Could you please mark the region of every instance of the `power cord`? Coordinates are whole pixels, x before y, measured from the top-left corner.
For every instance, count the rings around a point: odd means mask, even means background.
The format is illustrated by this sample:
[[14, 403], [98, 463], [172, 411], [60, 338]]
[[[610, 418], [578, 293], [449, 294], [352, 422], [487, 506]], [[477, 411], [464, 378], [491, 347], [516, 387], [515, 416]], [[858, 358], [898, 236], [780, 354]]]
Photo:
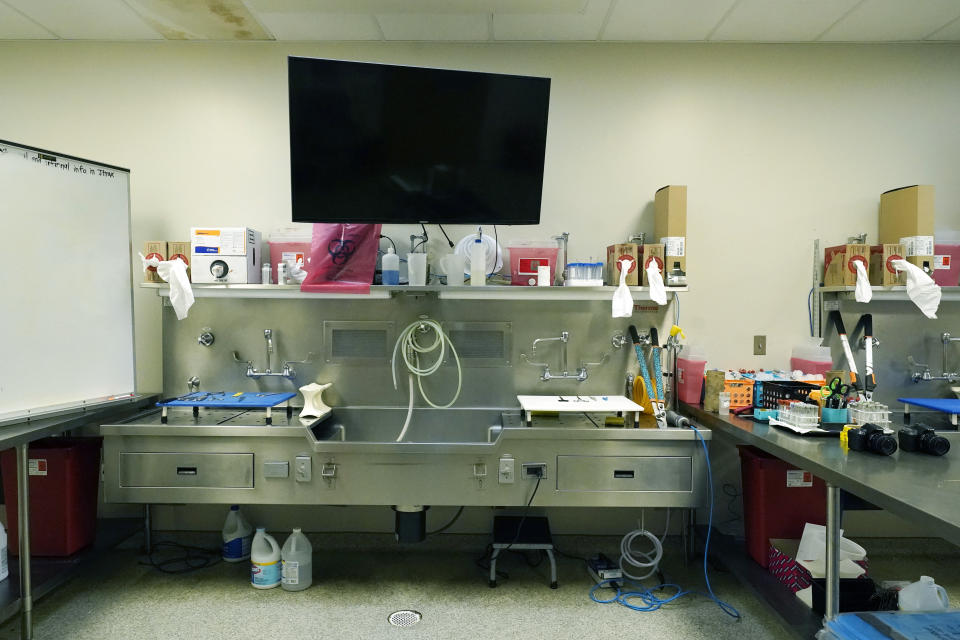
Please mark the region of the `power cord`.
[[[590, 589], [589, 596], [595, 602], [603, 604], [615, 603], [635, 611], [649, 612], [658, 610], [663, 606], [684, 596], [692, 594], [704, 595], [714, 601], [724, 613], [739, 621], [743, 618], [738, 610], [731, 605], [719, 599], [715, 594], [710, 583], [707, 566], [713, 518], [714, 488], [708, 449], [704, 439], [696, 427], [689, 423], [688, 427], [692, 430], [702, 446], [707, 466], [710, 502], [707, 534], [703, 554], [703, 569], [707, 593], [696, 590], [685, 590], [677, 584], [662, 584], [649, 588], [630, 580], [605, 580], [598, 583]], [[613, 597], [602, 599], [597, 596], [599, 589], [614, 589]], [[673, 593], [665, 597], [657, 592], [673, 589]], [[636, 590], [626, 590], [627, 585]]]
[[427, 536], [438, 534], [443, 532], [450, 528], [454, 524], [455, 524], [462, 514], [464, 510], [465, 506], [460, 506], [453, 518], [440, 528], [430, 532], [427, 532]]
[[[183, 574], [202, 569], [211, 567], [222, 562], [221, 549], [209, 549], [172, 542], [155, 542], [147, 555], [147, 560], [138, 563], [142, 566], [149, 566], [163, 573], [172, 574]], [[159, 560], [153, 556], [160, 547], [183, 552], [183, 554]]]

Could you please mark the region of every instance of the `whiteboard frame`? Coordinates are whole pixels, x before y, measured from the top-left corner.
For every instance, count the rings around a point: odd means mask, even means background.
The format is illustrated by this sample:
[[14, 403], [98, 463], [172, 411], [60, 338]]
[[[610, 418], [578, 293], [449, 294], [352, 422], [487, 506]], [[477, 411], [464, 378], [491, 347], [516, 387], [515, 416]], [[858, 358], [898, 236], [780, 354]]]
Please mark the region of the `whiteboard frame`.
[[122, 172], [127, 173], [127, 265], [128, 289], [130, 297], [131, 340], [130, 349], [133, 377], [133, 388], [130, 392], [114, 396], [102, 396], [61, 404], [44, 406], [23, 410], [0, 413], [0, 426], [24, 423], [34, 420], [90, 410], [100, 409], [117, 404], [128, 403], [140, 397], [137, 387], [135, 304], [132, 273], [133, 265], [132, 257], [133, 253], [132, 232], [130, 169], [122, 167], [12, 141], [0, 139], [0, 144], [42, 154], [68, 159]]

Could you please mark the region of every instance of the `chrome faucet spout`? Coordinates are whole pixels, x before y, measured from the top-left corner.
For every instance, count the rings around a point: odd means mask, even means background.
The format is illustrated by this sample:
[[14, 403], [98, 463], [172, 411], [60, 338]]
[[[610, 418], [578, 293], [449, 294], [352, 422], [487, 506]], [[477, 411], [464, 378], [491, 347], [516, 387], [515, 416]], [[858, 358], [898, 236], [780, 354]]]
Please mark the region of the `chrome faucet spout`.
[[264, 329], [264, 336], [266, 344], [266, 366], [265, 373], [272, 373], [272, 355], [274, 352], [274, 347], [272, 337], [272, 329]]

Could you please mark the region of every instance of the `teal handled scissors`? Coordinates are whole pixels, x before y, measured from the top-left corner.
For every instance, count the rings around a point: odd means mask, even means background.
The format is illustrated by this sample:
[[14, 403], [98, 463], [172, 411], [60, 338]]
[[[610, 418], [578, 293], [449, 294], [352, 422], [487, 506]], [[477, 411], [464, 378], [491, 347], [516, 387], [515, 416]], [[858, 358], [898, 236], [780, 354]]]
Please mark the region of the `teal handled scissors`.
[[828, 408], [842, 408], [851, 389], [851, 385], [842, 383], [840, 377], [834, 377], [827, 386], [821, 388], [821, 392], [825, 399], [825, 406]]

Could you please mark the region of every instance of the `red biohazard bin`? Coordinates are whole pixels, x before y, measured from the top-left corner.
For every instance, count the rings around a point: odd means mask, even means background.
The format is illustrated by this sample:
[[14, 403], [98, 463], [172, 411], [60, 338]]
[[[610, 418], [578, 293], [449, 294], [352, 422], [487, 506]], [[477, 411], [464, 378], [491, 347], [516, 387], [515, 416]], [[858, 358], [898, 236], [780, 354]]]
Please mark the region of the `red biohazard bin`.
[[825, 524], [826, 514], [826, 486], [822, 480], [754, 447], [740, 445], [738, 449], [740, 454], [741, 466], [746, 544], [748, 552], [753, 559], [764, 568], [768, 568], [768, 550], [770, 538], [800, 539], [805, 523]]
[[[95, 537], [99, 475], [101, 438], [48, 438], [30, 444], [28, 457], [31, 555], [39, 556], [69, 556], [92, 544]], [[9, 549], [12, 554], [19, 553], [17, 470], [17, 457], [15, 448], [0, 452], [0, 467], [8, 525]]]

